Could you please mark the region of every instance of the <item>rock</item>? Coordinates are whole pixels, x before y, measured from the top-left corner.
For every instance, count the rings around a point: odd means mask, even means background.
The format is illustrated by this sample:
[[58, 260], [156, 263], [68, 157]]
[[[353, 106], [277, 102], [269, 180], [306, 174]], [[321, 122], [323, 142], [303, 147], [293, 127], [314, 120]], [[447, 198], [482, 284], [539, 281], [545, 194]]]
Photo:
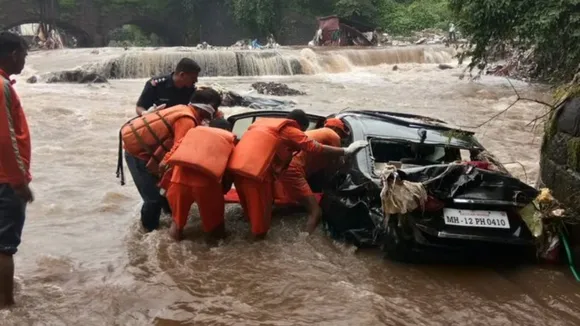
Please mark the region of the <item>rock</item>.
[[31, 77], [27, 79], [27, 83], [34, 84], [38, 82], [38, 77], [36, 76], [31, 76]]
[[72, 71], [66, 71], [52, 74], [46, 81], [48, 83], [106, 83], [108, 82], [105, 77], [94, 72], [89, 72], [81, 70], [74, 70]]
[[453, 69], [454, 67], [448, 64], [440, 64], [439, 63], [438, 68], [442, 70]]
[[396, 65], [394, 65], [392, 68], [393, 71], [396, 71], [400, 68]]
[[279, 83], [272, 82], [268, 83], [264, 82], [257, 82], [252, 84], [252, 88], [256, 89], [258, 93], [268, 95], [283, 96], [302, 95], [306, 95], [306, 93], [293, 89], [289, 88], [287, 85]]
[[89, 53], [97, 55], [100, 53], [99, 50], [94, 50]]
[[421, 38], [414, 43], [417, 45], [419, 45], [424, 43], [428, 40], [426, 39], [428, 38], [424, 37], [422, 38]]
[[78, 82], [81, 83], [108, 83], [108, 80], [104, 77], [95, 73], [91, 73], [86, 75]]

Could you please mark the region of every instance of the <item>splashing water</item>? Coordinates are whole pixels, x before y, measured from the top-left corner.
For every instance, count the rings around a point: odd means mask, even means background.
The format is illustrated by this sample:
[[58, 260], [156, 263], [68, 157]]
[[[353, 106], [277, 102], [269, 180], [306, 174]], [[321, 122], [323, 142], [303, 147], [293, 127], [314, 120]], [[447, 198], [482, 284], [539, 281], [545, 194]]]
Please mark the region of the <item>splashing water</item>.
[[[190, 57], [203, 67], [202, 76], [253, 76], [334, 73], [351, 71], [357, 67], [374, 66], [382, 64], [421, 63], [442, 63], [451, 62], [456, 50], [452, 48], [434, 48], [411, 47], [403, 48], [316, 51], [308, 48], [299, 51], [286, 49], [257, 51], [207, 50], [180, 49], [167, 51], [163, 49], [151, 50], [132, 50], [121, 53], [114, 57], [96, 61], [82, 66], [78, 69], [97, 73], [107, 78], [123, 79], [134, 78], [145, 78], [166, 73], [172, 70], [176, 62], [183, 57]], [[100, 52], [94, 56], [99, 57]]]

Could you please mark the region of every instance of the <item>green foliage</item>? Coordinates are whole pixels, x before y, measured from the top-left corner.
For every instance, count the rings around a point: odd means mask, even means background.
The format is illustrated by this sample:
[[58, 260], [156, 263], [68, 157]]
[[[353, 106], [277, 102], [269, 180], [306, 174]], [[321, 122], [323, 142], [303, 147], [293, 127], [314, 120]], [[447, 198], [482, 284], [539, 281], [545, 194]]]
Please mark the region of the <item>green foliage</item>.
[[334, 8], [334, 13], [340, 17], [355, 19], [367, 23], [373, 24], [378, 22], [378, 17], [379, 13], [378, 6], [384, 1], [368, 0], [339, 0], [334, 3], [333, 10]]
[[72, 8], [76, 7], [77, 2], [75, 1], [77, 0], [58, 0], [58, 2], [61, 8], [69, 9]]
[[247, 28], [252, 32], [264, 35], [265, 34], [270, 33], [275, 29], [275, 25], [281, 18], [279, 15], [279, 8], [282, 4], [284, 0], [231, 0], [231, 10], [235, 20], [241, 25]]
[[517, 1], [497, 0], [449, 0], [451, 10], [458, 18], [458, 25], [462, 33], [470, 38], [474, 46], [471, 68], [476, 67], [481, 64], [485, 65], [495, 49], [507, 44], [519, 48], [534, 48], [534, 60], [537, 65], [535, 77], [553, 80], [568, 79], [574, 74], [580, 58], [580, 0], [521, 0]]
[[233, 16], [240, 25], [259, 35], [264, 35], [271, 32], [275, 34], [280, 26], [284, 13], [290, 11], [302, 13], [313, 17], [318, 16], [337, 15], [344, 18], [356, 20], [366, 24], [375, 25], [392, 34], [407, 34], [413, 31], [429, 28], [446, 28], [450, 20], [451, 13], [448, 7], [448, 0], [315, 0], [228, 0]]
[[132, 25], [126, 25], [114, 30], [109, 33], [110, 46], [157, 46], [162, 45], [160, 38], [154, 34], [148, 35], [144, 33], [141, 29], [136, 26]]
[[580, 138], [574, 137], [568, 141], [567, 146], [568, 162], [568, 166], [572, 169], [576, 171], [580, 171]]
[[[314, 27], [316, 16], [337, 15], [341, 17], [358, 21], [364, 24], [376, 26], [391, 34], [407, 34], [413, 31], [429, 28], [446, 28], [450, 18], [450, 12], [448, 8], [448, 0], [93, 0], [103, 15], [111, 14], [129, 7], [134, 9], [137, 13], [144, 14], [154, 13], [165, 19], [169, 18], [175, 20], [188, 27], [187, 38], [192, 42], [197, 42], [199, 38], [199, 17], [204, 14], [204, 6], [210, 2], [218, 1], [226, 5], [238, 25], [258, 37], [264, 37], [271, 33], [278, 37], [290, 13], [299, 13], [307, 20], [311, 19]], [[61, 7], [67, 9], [74, 9], [80, 2], [76, 0], [58, 0]], [[114, 32], [117, 37], [127, 37], [127, 31], [122, 29]]]
[[429, 28], [433, 28], [446, 29], [451, 19], [451, 13], [448, 7], [448, 0], [425, 0], [407, 1], [383, 0], [380, 8], [381, 26], [388, 32], [392, 34], [408, 34], [414, 31], [418, 31]]

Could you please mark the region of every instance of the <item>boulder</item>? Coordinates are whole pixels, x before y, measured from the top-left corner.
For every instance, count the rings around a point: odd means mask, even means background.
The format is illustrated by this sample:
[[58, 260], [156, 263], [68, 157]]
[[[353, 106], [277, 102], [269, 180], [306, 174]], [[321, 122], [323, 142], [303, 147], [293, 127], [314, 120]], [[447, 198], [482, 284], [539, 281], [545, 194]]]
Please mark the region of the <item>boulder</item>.
[[[571, 98], [560, 105], [554, 115], [547, 124], [542, 146], [540, 160], [540, 176], [539, 185], [551, 189], [553, 195], [566, 209], [568, 213], [574, 216], [580, 216], [580, 98]], [[580, 253], [580, 225], [574, 224], [567, 227], [570, 234], [570, 241], [576, 253]], [[575, 260], [580, 262], [580, 256], [576, 255]]]
[[264, 82], [257, 82], [252, 84], [252, 88], [256, 89], [260, 94], [280, 96], [306, 95], [306, 93], [293, 89], [289, 88], [287, 85], [279, 83], [271, 82], [268, 83]]
[[448, 64], [440, 64], [439, 63], [438, 68], [442, 70], [453, 69], [454, 67]]
[[47, 79], [46, 83], [108, 83], [108, 80], [103, 76], [95, 72], [82, 70], [77, 70], [67, 71], [51, 74]]

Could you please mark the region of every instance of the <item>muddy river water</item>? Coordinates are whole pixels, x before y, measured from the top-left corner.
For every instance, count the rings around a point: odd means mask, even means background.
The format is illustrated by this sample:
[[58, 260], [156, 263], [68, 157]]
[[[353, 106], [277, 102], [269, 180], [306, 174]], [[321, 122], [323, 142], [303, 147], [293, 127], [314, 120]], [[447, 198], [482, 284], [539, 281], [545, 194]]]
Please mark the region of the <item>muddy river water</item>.
[[[456, 64], [448, 50], [411, 48], [377, 52], [313, 52], [309, 50], [278, 50], [274, 59], [239, 58], [232, 52], [193, 52], [188, 49], [117, 49], [103, 48], [31, 53], [24, 75], [18, 77], [16, 86], [27, 114], [33, 138], [33, 188], [37, 199], [29, 208], [21, 247], [17, 257], [17, 306], [9, 311], [0, 311], [0, 325], [580, 325], [580, 289], [564, 267], [522, 266], [515, 268], [480, 266], [419, 266], [398, 264], [383, 260], [376, 251], [359, 251], [328, 239], [321, 230], [309, 238], [300, 232], [305, 216], [276, 214], [268, 241], [252, 244], [248, 239], [248, 226], [236, 205], [227, 208], [227, 223], [233, 235], [218, 247], [208, 247], [199, 237], [201, 231], [195, 211], [188, 231], [190, 239], [177, 244], [167, 236], [167, 221], [160, 230], [146, 235], [139, 231], [138, 213], [140, 198], [130, 179], [123, 188], [115, 177], [118, 128], [134, 114], [134, 105], [147, 78], [186, 54], [194, 57], [215, 76], [201, 77], [200, 84], [216, 83], [241, 93], [248, 92], [253, 81], [280, 81], [309, 94], [290, 98], [303, 110], [327, 115], [347, 107], [417, 113], [440, 118], [459, 126], [474, 126], [507, 107], [516, 97], [505, 79], [485, 76], [479, 81], [460, 80], [461, 68], [440, 70], [437, 63]], [[535, 103], [521, 103], [499, 118], [477, 130], [480, 141], [501, 159], [515, 175], [533, 184], [538, 172], [540, 137], [527, 123], [545, 110]], [[99, 66], [106, 59], [116, 60], [118, 78], [107, 84], [67, 84], [25, 83], [27, 77], [89, 65]], [[514, 82], [522, 96], [543, 98], [546, 88]], [[245, 60], [243, 75], [276, 73], [286, 68], [286, 76], [237, 76], [241, 60]], [[299, 63], [306, 75], [288, 75], [288, 65]], [[225, 109], [226, 113], [241, 112], [243, 107]]]

